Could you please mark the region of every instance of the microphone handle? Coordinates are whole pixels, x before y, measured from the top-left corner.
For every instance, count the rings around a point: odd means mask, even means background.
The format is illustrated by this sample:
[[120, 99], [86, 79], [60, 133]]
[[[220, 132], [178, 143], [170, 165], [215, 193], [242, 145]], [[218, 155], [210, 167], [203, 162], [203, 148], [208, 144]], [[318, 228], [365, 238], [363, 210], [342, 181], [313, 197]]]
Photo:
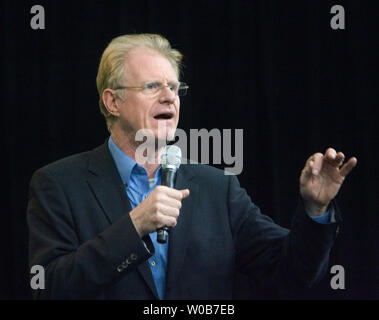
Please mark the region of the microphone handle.
[[[177, 169], [174, 169], [167, 168], [162, 170], [162, 184], [171, 188], [174, 188], [175, 184], [176, 176]], [[157, 231], [157, 239], [158, 243], [162, 243], [163, 244], [167, 243], [169, 233], [171, 228], [166, 226], [165, 227], [159, 228]]]
[[169, 233], [171, 228], [166, 226], [163, 227], [158, 229], [157, 232], [157, 239], [158, 243], [164, 244], [167, 243]]

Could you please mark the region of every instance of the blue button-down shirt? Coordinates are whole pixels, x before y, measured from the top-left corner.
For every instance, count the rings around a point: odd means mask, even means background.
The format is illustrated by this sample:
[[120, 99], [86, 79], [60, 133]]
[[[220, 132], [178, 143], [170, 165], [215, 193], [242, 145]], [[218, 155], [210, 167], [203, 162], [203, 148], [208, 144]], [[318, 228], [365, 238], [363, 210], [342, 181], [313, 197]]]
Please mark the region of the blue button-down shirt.
[[[126, 188], [126, 192], [131, 204], [132, 208], [134, 208], [139, 205], [156, 186], [161, 184], [161, 166], [157, 171], [154, 178], [150, 183], [145, 169], [137, 164], [136, 162], [122, 151], [118, 147], [110, 137], [108, 141], [108, 146], [122, 180]], [[149, 234], [155, 249], [155, 254], [149, 259], [149, 263], [157, 291], [160, 299], [164, 298], [166, 279], [167, 262], [168, 240], [166, 244], [161, 244], [157, 242], [157, 232]], [[330, 223], [330, 211], [319, 217], [310, 217], [316, 222], [324, 224]]]
[[[108, 146], [122, 180], [126, 188], [126, 192], [133, 209], [140, 204], [156, 186], [161, 184], [161, 166], [157, 171], [154, 178], [150, 181], [149, 181], [146, 170], [140, 166], [131, 158], [118, 148], [110, 136], [108, 143]], [[149, 234], [155, 249], [155, 254], [148, 260], [158, 294], [160, 299], [164, 298], [166, 280], [167, 260], [168, 240], [166, 244], [161, 244], [157, 242], [157, 232]]]

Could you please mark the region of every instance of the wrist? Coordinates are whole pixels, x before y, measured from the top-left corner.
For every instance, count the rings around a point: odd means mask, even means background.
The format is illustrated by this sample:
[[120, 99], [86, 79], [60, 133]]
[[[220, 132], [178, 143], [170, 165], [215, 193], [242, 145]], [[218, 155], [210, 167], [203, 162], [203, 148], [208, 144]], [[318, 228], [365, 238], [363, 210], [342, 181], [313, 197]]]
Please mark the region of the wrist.
[[304, 201], [304, 207], [306, 212], [309, 216], [318, 217], [323, 215], [327, 212], [328, 206], [328, 204], [324, 205], [320, 205], [315, 203], [309, 202]]
[[129, 214], [132, 222], [137, 232], [141, 239], [142, 239], [145, 234], [144, 233], [141, 226], [140, 219], [139, 220], [137, 215], [136, 215], [134, 210], [131, 210]]

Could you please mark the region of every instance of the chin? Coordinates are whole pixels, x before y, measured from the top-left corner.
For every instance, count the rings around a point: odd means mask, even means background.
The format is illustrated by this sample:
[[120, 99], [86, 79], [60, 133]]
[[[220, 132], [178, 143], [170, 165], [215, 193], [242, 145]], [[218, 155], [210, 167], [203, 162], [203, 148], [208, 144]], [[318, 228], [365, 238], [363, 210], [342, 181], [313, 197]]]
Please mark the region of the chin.
[[169, 129], [166, 133], [166, 139], [167, 141], [171, 141], [175, 139], [175, 136], [176, 128], [172, 128], [174, 129]]
[[156, 124], [154, 124], [153, 129], [154, 135], [156, 139], [162, 141], [160, 140], [169, 141], [174, 140], [175, 136], [176, 129], [176, 125], [171, 121], [163, 121]]
[[169, 130], [155, 132], [155, 138], [159, 141], [171, 141], [175, 139], [175, 129], [167, 129]]

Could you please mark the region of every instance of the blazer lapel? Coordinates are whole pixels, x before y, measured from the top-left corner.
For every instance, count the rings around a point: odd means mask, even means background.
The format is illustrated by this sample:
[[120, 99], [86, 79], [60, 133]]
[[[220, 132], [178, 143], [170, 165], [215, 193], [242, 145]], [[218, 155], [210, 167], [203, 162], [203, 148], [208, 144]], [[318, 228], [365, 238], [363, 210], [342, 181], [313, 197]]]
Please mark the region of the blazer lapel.
[[[89, 164], [88, 168], [91, 173], [88, 179], [88, 183], [105, 214], [110, 224], [111, 224], [118, 220], [124, 214], [132, 209], [126, 193], [126, 187], [123, 183], [113, 159], [108, 148], [107, 140], [106, 143], [94, 150], [89, 159]], [[158, 296], [151, 271], [147, 261], [146, 261], [136, 268], [158, 300]]]
[[191, 181], [192, 176], [188, 170], [183, 170], [185, 165], [182, 165], [178, 172], [177, 181], [175, 187], [177, 189], [184, 189], [188, 188], [190, 191], [190, 195], [185, 199], [183, 199], [179, 217], [178, 216], [177, 224], [170, 232], [169, 239], [168, 262], [166, 285], [166, 299], [176, 298], [170, 296], [172, 289], [176, 282], [177, 277], [181, 269], [185, 256], [186, 248], [190, 237], [192, 214], [195, 207], [198, 196], [199, 185]]
[[111, 224], [118, 220], [122, 215], [131, 210], [131, 206], [126, 194], [125, 187], [118, 172], [113, 159], [110, 153], [106, 141], [106, 143], [94, 150], [89, 159], [89, 164], [88, 169], [92, 174], [88, 177], [88, 182], [95, 196], [103, 210], [110, 223]]

